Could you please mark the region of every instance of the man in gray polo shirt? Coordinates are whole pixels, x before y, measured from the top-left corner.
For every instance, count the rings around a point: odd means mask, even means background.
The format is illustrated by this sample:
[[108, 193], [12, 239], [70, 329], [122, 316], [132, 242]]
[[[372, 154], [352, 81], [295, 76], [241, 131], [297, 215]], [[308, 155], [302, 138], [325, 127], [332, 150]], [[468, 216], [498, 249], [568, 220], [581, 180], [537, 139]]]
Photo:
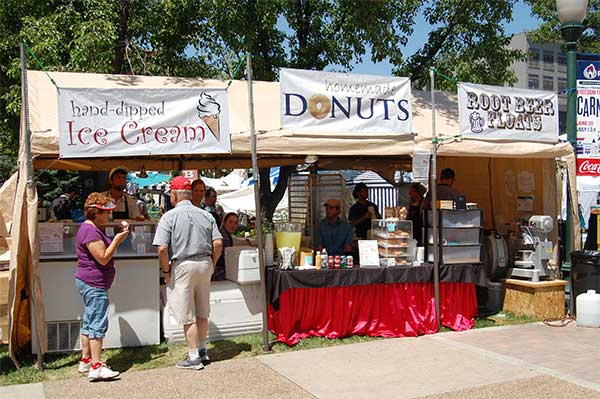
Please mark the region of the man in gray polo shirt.
[[160, 265], [164, 273], [167, 286], [167, 307], [178, 323], [182, 323], [188, 348], [188, 356], [176, 364], [177, 368], [201, 370], [209, 359], [206, 347], [208, 326], [210, 291], [210, 282], [214, 267], [221, 254], [222, 248], [222, 237], [212, 215], [191, 203], [191, 184], [188, 179], [182, 176], [173, 177], [170, 186], [170, 200], [175, 207], [163, 215], [156, 229], [153, 245], [158, 246], [158, 256]]

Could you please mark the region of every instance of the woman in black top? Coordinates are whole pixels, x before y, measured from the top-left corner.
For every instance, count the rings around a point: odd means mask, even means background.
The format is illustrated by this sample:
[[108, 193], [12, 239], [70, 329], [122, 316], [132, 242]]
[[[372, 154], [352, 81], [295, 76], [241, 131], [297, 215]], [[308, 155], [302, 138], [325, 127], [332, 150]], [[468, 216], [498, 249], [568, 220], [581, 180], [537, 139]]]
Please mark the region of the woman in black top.
[[381, 216], [378, 210], [377, 205], [367, 200], [368, 196], [368, 187], [363, 183], [357, 183], [352, 194], [357, 201], [350, 209], [348, 219], [355, 228], [355, 234], [358, 239], [367, 239], [367, 231], [371, 229], [371, 219], [380, 219]]
[[424, 199], [423, 194], [425, 188], [418, 183], [413, 183], [410, 188], [409, 194], [410, 200], [410, 204], [408, 210], [408, 219], [412, 221], [413, 238], [417, 240], [418, 246], [422, 246], [423, 239], [422, 235], [423, 223], [423, 218], [421, 206]]

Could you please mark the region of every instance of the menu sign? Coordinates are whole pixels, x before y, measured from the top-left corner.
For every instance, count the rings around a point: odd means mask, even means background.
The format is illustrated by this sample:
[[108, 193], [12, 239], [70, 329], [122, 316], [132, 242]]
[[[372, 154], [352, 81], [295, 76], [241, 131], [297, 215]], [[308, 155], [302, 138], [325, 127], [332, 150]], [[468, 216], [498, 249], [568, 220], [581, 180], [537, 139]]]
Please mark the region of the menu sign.
[[223, 89], [198, 88], [156, 89], [133, 89], [113, 88], [109, 89], [87, 88], [60, 88], [58, 94], [60, 158], [80, 158], [146, 155], [169, 155], [204, 153], [229, 153], [231, 149], [229, 134], [228, 101], [227, 92]]

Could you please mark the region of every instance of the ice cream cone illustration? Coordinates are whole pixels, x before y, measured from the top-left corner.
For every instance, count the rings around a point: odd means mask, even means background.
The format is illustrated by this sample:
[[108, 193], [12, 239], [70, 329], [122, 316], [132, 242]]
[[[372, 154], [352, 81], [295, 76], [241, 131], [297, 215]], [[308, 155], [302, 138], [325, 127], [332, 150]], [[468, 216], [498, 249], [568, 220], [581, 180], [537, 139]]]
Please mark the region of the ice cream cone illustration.
[[219, 118], [220, 114], [220, 106], [213, 97], [206, 93], [202, 92], [199, 99], [197, 108], [198, 112], [198, 116], [203, 120], [208, 128], [217, 140], [220, 141], [220, 122]]
[[217, 114], [212, 114], [214, 115], [205, 116], [201, 117], [206, 124], [209, 129], [213, 134], [217, 140], [218, 141], [220, 141], [220, 130], [219, 115]]

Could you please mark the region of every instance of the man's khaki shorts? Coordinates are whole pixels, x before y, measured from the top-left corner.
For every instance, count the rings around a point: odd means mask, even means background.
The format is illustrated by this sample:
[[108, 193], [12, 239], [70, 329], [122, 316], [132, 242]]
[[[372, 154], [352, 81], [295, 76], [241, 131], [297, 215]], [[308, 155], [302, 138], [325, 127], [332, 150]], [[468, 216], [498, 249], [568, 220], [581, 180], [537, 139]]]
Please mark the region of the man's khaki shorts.
[[173, 266], [171, 273], [171, 279], [167, 287], [167, 297], [168, 309], [179, 324], [187, 325], [195, 323], [197, 317], [208, 319], [210, 311], [210, 288], [211, 278], [213, 271], [213, 265], [211, 257], [206, 257], [193, 260], [186, 260]]

